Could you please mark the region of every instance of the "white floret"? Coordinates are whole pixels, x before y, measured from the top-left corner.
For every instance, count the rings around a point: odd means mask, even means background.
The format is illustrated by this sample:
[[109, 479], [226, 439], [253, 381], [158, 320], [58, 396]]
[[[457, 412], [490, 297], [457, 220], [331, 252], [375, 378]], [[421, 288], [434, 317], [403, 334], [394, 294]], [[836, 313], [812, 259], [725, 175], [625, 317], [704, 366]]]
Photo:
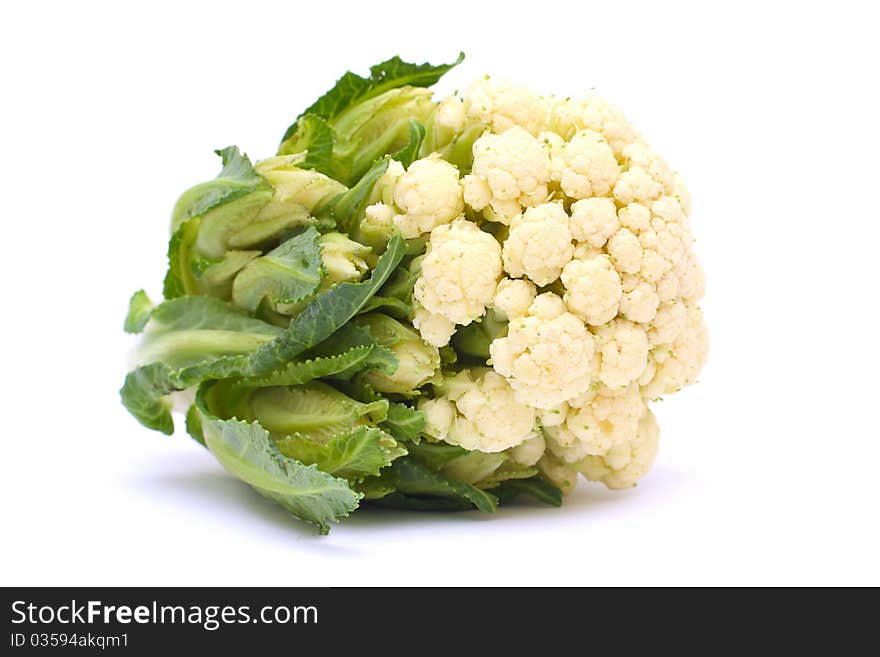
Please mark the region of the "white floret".
[[601, 359], [598, 376], [601, 382], [611, 388], [622, 388], [640, 377], [647, 366], [649, 343], [645, 328], [623, 319], [617, 319], [593, 330], [594, 339]]
[[629, 145], [622, 151], [628, 169], [638, 168], [646, 172], [656, 183], [660, 185], [663, 193], [671, 193], [674, 188], [675, 175], [666, 162], [643, 142], [641, 141]]
[[424, 433], [428, 436], [437, 440], [445, 440], [451, 427], [456, 415], [456, 410], [453, 402], [443, 397], [439, 397], [435, 399], [420, 399], [417, 406], [418, 410], [423, 413], [425, 421]]
[[602, 325], [616, 316], [622, 293], [620, 278], [609, 257], [603, 254], [595, 254], [590, 257], [574, 259], [568, 263], [562, 271], [561, 278], [566, 290], [563, 298], [569, 310], [590, 325]]
[[651, 223], [651, 211], [649, 207], [638, 203], [630, 203], [618, 211], [618, 217], [620, 226], [626, 228], [635, 235], [639, 235], [644, 230], [650, 227]]
[[659, 427], [653, 413], [647, 409], [638, 425], [638, 434], [630, 441], [615, 445], [604, 456], [588, 456], [580, 462], [578, 469], [589, 480], [603, 482], [608, 488], [619, 489], [631, 487], [649, 471], [657, 454], [659, 439]]
[[668, 303], [664, 303], [660, 306], [650, 326], [648, 337], [651, 347], [673, 343], [684, 329], [686, 321], [686, 306], [681, 300]]
[[620, 314], [631, 321], [644, 323], [649, 322], [653, 319], [659, 306], [660, 300], [653, 285], [645, 281], [641, 281], [634, 289], [623, 293], [620, 303]]
[[544, 428], [548, 447], [555, 456], [567, 463], [575, 463], [590, 455], [604, 455], [615, 446], [629, 442], [637, 436], [639, 421], [648, 408], [639, 392], [638, 385], [632, 384], [624, 391], [613, 394], [601, 391], [589, 392], [574, 400], [562, 425]]
[[596, 248], [600, 248], [605, 244], [609, 237], [618, 231], [619, 225], [617, 210], [613, 200], [609, 198], [589, 198], [577, 201], [572, 204], [569, 224], [572, 237], [579, 242], [585, 242]]
[[465, 105], [461, 98], [455, 95], [450, 95], [442, 100], [438, 105], [435, 111], [434, 118], [434, 124], [439, 128], [450, 133], [458, 133], [462, 131], [466, 123], [466, 112]]
[[575, 199], [606, 196], [614, 186], [620, 175], [620, 168], [610, 147], [601, 134], [591, 130], [581, 130], [560, 148], [553, 149], [554, 153], [552, 160], [553, 179], [559, 182], [560, 187], [566, 196]]
[[622, 228], [610, 238], [607, 245], [607, 249], [612, 261], [617, 269], [622, 273], [634, 273], [640, 270], [643, 251], [642, 246], [638, 238], [628, 228]]
[[523, 442], [507, 451], [508, 457], [515, 463], [527, 467], [533, 466], [540, 460], [544, 453], [546, 448], [545, 439], [541, 433], [535, 432]]
[[548, 184], [551, 176], [549, 155], [541, 142], [522, 128], [514, 127], [501, 134], [486, 133], [473, 144], [474, 161], [471, 174], [464, 177], [464, 201], [475, 210], [484, 212], [489, 219], [509, 225], [511, 219], [519, 213], [522, 207], [534, 206], [545, 201], [548, 196]]
[[381, 202], [380, 202], [365, 207], [365, 221], [372, 226], [379, 228], [391, 228], [393, 225], [393, 218], [396, 213], [394, 207]]
[[507, 378], [519, 402], [541, 409], [552, 408], [586, 391], [592, 383], [594, 346], [592, 338], [581, 319], [567, 311], [561, 298], [550, 292], [538, 296], [526, 316], [511, 320], [507, 336], [493, 341], [490, 346], [491, 361], [495, 370]]
[[671, 345], [663, 345], [652, 349], [651, 354], [655, 369], [653, 378], [642, 386], [642, 393], [646, 398], [655, 399], [664, 394], [674, 393], [683, 387], [694, 382], [706, 359], [708, 350], [708, 335], [701, 310], [697, 306], [687, 303], [685, 307], [685, 319], [683, 328]]
[[547, 103], [534, 92], [526, 88], [486, 77], [472, 83], [467, 89], [464, 99], [464, 108], [467, 118], [484, 122], [494, 133], [501, 133], [513, 127], [518, 127], [536, 136], [545, 126], [548, 113]]
[[393, 206], [394, 202], [393, 192], [398, 180], [405, 174], [405, 169], [402, 163], [396, 160], [390, 160], [386, 170], [379, 178], [374, 185], [370, 195], [369, 204], [382, 203], [388, 206]]
[[522, 279], [514, 279], [504, 278], [498, 283], [493, 304], [493, 308], [505, 318], [510, 319], [526, 315], [537, 294], [535, 285], [529, 281]]
[[416, 302], [412, 321], [413, 325], [419, 332], [422, 338], [429, 344], [439, 348], [448, 344], [455, 331], [455, 323], [443, 316], [438, 314], [432, 313], [417, 303]]
[[545, 409], [540, 409], [538, 412], [538, 417], [542, 427], [552, 427], [561, 425], [564, 422], [569, 410], [569, 406], [567, 402], [563, 402], [556, 407]]
[[[442, 395], [437, 399], [420, 403], [419, 408], [426, 411], [426, 422], [431, 424], [431, 436], [468, 449], [491, 453], [503, 451], [516, 446], [534, 437], [535, 421], [535, 410], [516, 401], [513, 391], [505, 379], [490, 369], [476, 367], [472, 370], [464, 370], [437, 388]], [[452, 420], [448, 422], [450, 406], [454, 409]], [[442, 430], [436, 432], [435, 426]]]
[[545, 452], [536, 465], [541, 474], [551, 483], [555, 486], [560, 489], [563, 494], [567, 494], [576, 487], [578, 476], [578, 471], [571, 465], [565, 463], [560, 460], [551, 453]]
[[405, 173], [398, 178], [393, 190], [394, 203], [401, 212], [393, 217], [393, 222], [405, 238], [412, 239], [430, 231], [439, 225], [448, 224], [463, 213], [462, 191], [457, 168], [435, 154], [413, 162]]
[[627, 204], [634, 202], [648, 203], [660, 197], [664, 190], [662, 185], [651, 177], [648, 171], [640, 167], [632, 167], [621, 174], [613, 189], [614, 196], [618, 203]]
[[524, 214], [514, 219], [502, 253], [504, 268], [514, 279], [526, 276], [539, 286], [546, 285], [558, 279], [564, 267], [571, 260], [573, 253], [572, 238], [569, 228], [569, 218], [561, 204], [554, 202], [527, 209]]
[[640, 141], [638, 134], [619, 109], [611, 105], [594, 92], [590, 92], [584, 99], [557, 99], [552, 102], [548, 125], [548, 129], [558, 133], [565, 138], [569, 138], [582, 129], [590, 129], [603, 135], [617, 158], [622, 160], [624, 151], [630, 144]]
[[439, 315], [456, 324], [466, 325], [484, 314], [486, 307], [492, 303], [498, 281], [501, 275], [501, 247], [492, 235], [480, 230], [477, 225], [464, 219], [458, 219], [452, 223], [439, 226], [432, 231], [427, 253], [422, 262], [420, 275], [414, 286], [414, 299], [431, 314]]

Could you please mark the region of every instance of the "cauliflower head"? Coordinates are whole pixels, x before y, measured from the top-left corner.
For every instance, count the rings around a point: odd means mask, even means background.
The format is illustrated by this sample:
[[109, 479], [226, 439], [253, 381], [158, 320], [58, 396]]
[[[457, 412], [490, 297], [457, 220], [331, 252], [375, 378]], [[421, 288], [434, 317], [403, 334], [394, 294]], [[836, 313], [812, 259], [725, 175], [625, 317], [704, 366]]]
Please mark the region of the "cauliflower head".
[[[506, 452], [514, 463], [536, 468], [549, 480], [568, 490], [578, 474], [615, 488], [632, 485], [647, 472], [657, 450], [659, 428], [648, 404], [695, 381], [707, 356], [708, 337], [699, 302], [705, 290], [704, 274], [695, 256], [690, 224], [691, 200], [681, 178], [616, 109], [593, 92], [581, 99], [555, 99], [487, 78], [440, 102], [436, 121], [449, 133], [480, 130], [472, 145], [472, 165], [459, 182], [457, 170], [442, 173], [451, 198], [457, 184], [463, 201], [430, 204], [415, 193], [405, 212], [415, 216], [433, 209], [435, 219], [415, 219], [419, 231], [432, 230], [421, 276], [415, 285], [413, 322], [428, 344], [456, 346], [458, 327], [478, 322], [489, 309], [494, 329], [484, 359], [491, 371], [449, 368], [444, 381], [468, 381], [473, 391], [456, 396], [445, 383], [421, 403], [432, 437], [471, 449]], [[436, 159], [427, 158], [420, 167], [441, 167]], [[418, 162], [406, 174], [392, 173], [398, 187]], [[394, 192], [394, 208], [405, 208]]]
[[[142, 289], [132, 297], [124, 330], [142, 335], [136, 370], [130, 372], [120, 393], [123, 403], [143, 425], [167, 434], [175, 429], [168, 402], [176, 389], [199, 390], [187, 413], [187, 429], [246, 482], [258, 481], [287, 509], [327, 531], [331, 522], [349, 514], [363, 500], [392, 507], [493, 510], [521, 494], [556, 506], [581, 478], [613, 488], [629, 488], [647, 474], [657, 454], [659, 434], [655, 402], [695, 382], [708, 355], [708, 334], [700, 305], [707, 282], [694, 252], [690, 195], [681, 177], [617, 109], [597, 94], [559, 98], [486, 76], [436, 101], [431, 88], [456, 62], [412, 64], [395, 57], [371, 67], [368, 78], [350, 72], [288, 126], [276, 156], [254, 163], [235, 146], [217, 151], [224, 164], [219, 176], [185, 191], [173, 208], [163, 302], [155, 306]], [[300, 504], [302, 485], [317, 493]]]

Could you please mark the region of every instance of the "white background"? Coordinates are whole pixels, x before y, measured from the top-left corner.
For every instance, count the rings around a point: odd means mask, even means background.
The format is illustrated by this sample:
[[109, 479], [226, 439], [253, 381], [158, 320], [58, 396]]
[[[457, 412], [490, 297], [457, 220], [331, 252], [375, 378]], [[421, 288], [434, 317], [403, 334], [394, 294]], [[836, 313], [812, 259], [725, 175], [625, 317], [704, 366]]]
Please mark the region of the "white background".
[[[2, 584], [356, 585], [365, 584], [880, 584], [878, 377], [878, 241], [880, 234], [880, 105], [877, 98], [878, 37], [867, 3], [736, 3], [726, 10], [713, 3], [568, 3], [384, 2], [337, 3], [151, 3], [136, 11], [129, 3], [6, 3], [0, 13], [0, 110], [2, 338]], [[469, 58], [438, 87], [444, 94], [487, 72], [545, 91], [573, 95], [593, 86], [618, 105], [685, 178], [693, 194], [696, 247], [707, 272], [711, 355], [700, 384], [655, 405], [662, 429], [660, 454], [653, 471], [636, 490], [615, 493], [583, 483], [561, 509], [530, 507], [505, 510], [494, 517], [362, 511], [321, 538], [230, 477], [184, 433], [170, 438], [142, 429], [117, 401], [131, 341], [120, 329], [129, 294], [142, 285], [159, 297], [170, 209], [180, 191], [217, 173], [216, 148], [236, 143], [257, 159], [271, 154], [287, 124], [348, 67], [360, 72], [394, 53], [410, 60], [451, 61], [463, 49]]]

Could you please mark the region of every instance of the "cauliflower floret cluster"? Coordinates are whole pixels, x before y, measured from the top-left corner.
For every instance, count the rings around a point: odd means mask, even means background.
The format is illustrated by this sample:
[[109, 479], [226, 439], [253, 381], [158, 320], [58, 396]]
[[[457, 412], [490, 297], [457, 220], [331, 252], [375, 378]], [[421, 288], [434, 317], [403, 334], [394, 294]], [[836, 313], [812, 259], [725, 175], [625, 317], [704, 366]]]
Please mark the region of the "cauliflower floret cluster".
[[466, 118], [481, 121], [494, 133], [500, 134], [511, 128], [520, 128], [534, 136], [544, 129], [549, 109], [545, 100], [527, 88], [486, 77], [472, 83], [467, 89], [463, 104], [463, 113]]
[[392, 160], [386, 171], [377, 183], [375, 195], [381, 200], [368, 206], [365, 211], [368, 221], [375, 226], [395, 227], [405, 238], [412, 239], [429, 232], [438, 226], [446, 224], [461, 216], [463, 211], [463, 200], [458, 169], [434, 153], [424, 158], [414, 161], [406, 170], [400, 162]]
[[[506, 451], [513, 463], [536, 468], [560, 487], [570, 488], [578, 473], [614, 488], [629, 486], [646, 473], [656, 453], [659, 429], [648, 403], [694, 382], [707, 355], [707, 334], [699, 304], [706, 282], [692, 250], [689, 194], [680, 178], [613, 106], [592, 93], [580, 100], [544, 98], [517, 87], [485, 78], [439, 104], [435, 122], [448, 132], [463, 132], [478, 121], [484, 132], [472, 142], [473, 163], [460, 182], [457, 170], [440, 172], [436, 156], [417, 161], [404, 175], [396, 170], [391, 202], [400, 213], [390, 218], [408, 237], [432, 230], [420, 278], [415, 285], [413, 322], [429, 344], [456, 346], [456, 329], [482, 319], [488, 308], [494, 323], [507, 321], [505, 330], [490, 335], [485, 362], [493, 369], [476, 375], [466, 370], [459, 377], [474, 377], [470, 393], [444, 383], [443, 393], [421, 402], [433, 438], [481, 451]], [[437, 182], [423, 182], [420, 171], [437, 166]], [[405, 200], [401, 188], [410, 190], [412, 200]]]
[[521, 127], [513, 127], [500, 134], [488, 132], [474, 142], [473, 150], [474, 160], [471, 174], [464, 177], [464, 200], [474, 211], [482, 211], [486, 218], [506, 225], [526, 207], [537, 205], [547, 200], [549, 193], [548, 188], [551, 178], [551, 165], [549, 152], [543, 143]]
[[[640, 419], [648, 409], [635, 383], [621, 391], [604, 388], [590, 391], [568, 402], [567, 409], [548, 422], [544, 421], [543, 425], [550, 451], [565, 463], [577, 463], [589, 455], [603, 455], [616, 445], [627, 443], [635, 435]], [[561, 417], [563, 421], [559, 424], [554, 424]], [[542, 421], [547, 415], [546, 411], [542, 416]]]
[[[431, 233], [428, 251], [421, 265], [421, 274], [414, 286], [413, 297], [422, 310], [417, 328], [432, 320], [432, 316], [439, 316], [447, 321], [439, 323], [448, 328], [450, 324], [467, 325], [484, 314], [487, 307], [493, 300], [501, 273], [501, 246], [492, 235], [483, 231], [474, 223], [462, 218], [434, 229]], [[447, 343], [437, 344], [437, 337], [432, 329], [430, 336], [422, 333], [423, 338], [436, 346], [442, 346]]]
[[[537, 438], [535, 431], [536, 410], [516, 402], [512, 389], [504, 378], [490, 369], [476, 368], [472, 370], [463, 370], [437, 388], [442, 394], [433, 399], [422, 401], [419, 406], [426, 418], [426, 433], [431, 437], [472, 450], [490, 453], [506, 450]], [[525, 447], [520, 452], [522, 460], [531, 460]]]
[[490, 350], [493, 368], [508, 379], [519, 402], [537, 408], [551, 408], [586, 391], [593, 379], [594, 340], [580, 319], [567, 311], [561, 298], [550, 292], [538, 296], [530, 307], [527, 315], [511, 320], [507, 336], [493, 341]]
[[524, 214], [515, 218], [512, 222], [508, 238], [504, 243], [502, 254], [505, 271], [516, 279], [526, 276], [536, 285], [544, 286], [558, 279], [563, 269], [571, 259], [573, 253], [572, 238], [569, 229], [569, 219], [560, 202], [543, 204], [526, 210]]

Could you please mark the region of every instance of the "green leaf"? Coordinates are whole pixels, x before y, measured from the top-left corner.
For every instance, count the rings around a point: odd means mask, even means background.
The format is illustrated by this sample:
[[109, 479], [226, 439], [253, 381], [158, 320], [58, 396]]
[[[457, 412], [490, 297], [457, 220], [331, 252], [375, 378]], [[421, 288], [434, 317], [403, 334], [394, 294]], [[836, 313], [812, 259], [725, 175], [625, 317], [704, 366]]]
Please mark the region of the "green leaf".
[[194, 403], [188, 409], [185, 420], [185, 425], [187, 433], [197, 442], [204, 446], [207, 446], [205, 442], [204, 433], [202, 427], [201, 414], [198, 408]]
[[140, 333], [146, 325], [150, 317], [154, 306], [144, 290], [137, 290], [130, 299], [128, 312], [125, 319], [124, 326], [125, 333]]
[[141, 364], [160, 362], [174, 369], [202, 363], [218, 357], [251, 353], [261, 345], [271, 341], [284, 333], [282, 329], [253, 318], [229, 303], [209, 297], [181, 297], [167, 301], [154, 308], [145, 329], [144, 337], [135, 353], [135, 360]]
[[380, 426], [387, 431], [396, 439], [400, 441], [417, 442], [420, 438], [425, 426], [425, 418], [424, 413], [402, 403], [390, 403], [387, 416]]
[[492, 490], [503, 504], [521, 495], [525, 495], [549, 505], [559, 507], [562, 503], [562, 491], [539, 475], [526, 479], [512, 479], [505, 481]]
[[235, 417], [249, 421], [257, 421], [270, 432], [277, 435], [288, 435], [301, 434], [320, 443], [324, 443], [359, 426], [374, 426], [386, 418], [389, 402], [385, 399], [369, 403], [358, 402], [323, 382], [312, 381], [298, 386], [277, 386], [247, 389], [243, 386], [234, 384], [217, 384], [209, 390], [206, 398], [212, 408], [222, 417]]
[[351, 371], [358, 371], [369, 363], [369, 356], [373, 349], [370, 345], [350, 348], [347, 352], [332, 356], [292, 361], [284, 367], [263, 377], [256, 377], [242, 380], [243, 385], [261, 386], [287, 386], [304, 384], [316, 379]]
[[482, 489], [492, 489], [505, 481], [517, 479], [528, 479], [533, 477], [538, 474], [538, 469], [534, 467], [528, 467], [514, 462], [508, 459], [503, 462], [493, 471], [489, 475], [471, 483]]
[[319, 442], [307, 436], [296, 434], [277, 438], [276, 443], [281, 452], [306, 464], [316, 464], [321, 471], [355, 482], [369, 476], [376, 476], [395, 459], [406, 454], [407, 450], [398, 445], [395, 440], [377, 428], [359, 427], [354, 430], [334, 437], [325, 443]]
[[351, 489], [346, 481], [321, 471], [314, 465], [306, 465], [281, 453], [272, 440], [268, 432], [259, 423], [218, 419], [205, 408], [201, 390], [197, 400], [201, 416], [201, 425], [206, 445], [224, 467], [231, 473], [252, 487], [256, 492], [278, 503], [298, 518], [315, 524], [323, 534], [329, 533], [329, 524], [347, 516], [358, 507], [360, 495]]
[[[396, 57], [371, 68], [370, 78], [364, 78], [349, 72], [338, 81], [336, 86], [298, 117], [285, 133], [278, 151], [280, 155], [294, 154], [302, 158], [300, 166], [321, 171], [348, 185], [359, 179], [378, 158], [399, 152], [402, 158], [413, 160], [425, 135], [424, 123], [430, 119], [437, 107], [426, 87], [431, 86], [447, 71], [461, 61], [441, 66], [407, 64]], [[416, 128], [412, 122], [420, 123]]]
[[236, 276], [232, 290], [233, 301], [239, 306], [253, 313], [265, 298], [275, 312], [283, 312], [286, 307], [302, 301], [316, 292], [321, 282], [323, 275], [321, 251], [318, 241], [320, 235], [314, 227], [310, 227], [301, 233], [287, 240], [267, 254], [252, 261]]
[[268, 184], [252, 165], [247, 155], [241, 153], [235, 145], [214, 152], [222, 158], [223, 167], [219, 175], [213, 180], [192, 187], [179, 198], [172, 213], [172, 233], [176, 232], [183, 223], [193, 217], [201, 216], [213, 209], [250, 194], [255, 191], [270, 189]]
[[163, 287], [163, 295], [166, 300], [172, 299], [186, 295], [188, 291], [195, 293], [198, 289], [194, 274], [189, 266], [192, 251], [197, 235], [201, 217], [195, 217], [186, 221], [173, 233], [169, 243], [167, 256], [169, 268], [165, 277]]
[[347, 380], [364, 369], [377, 369], [388, 374], [393, 374], [399, 365], [397, 359], [392, 351], [377, 343], [367, 328], [353, 323], [345, 325], [309, 352], [309, 355], [316, 355], [322, 357], [329, 357], [334, 354], [339, 354], [354, 348], [369, 346], [371, 349], [362, 360], [351, 363], [348, 367], [329, 374], [334, 379]]
[[339, 178], [338, 165], [333, 152], [335, 141], [333, 130], [324, 118], [315, 114], [306, 114], [297, 121], [298, 146], [304, 151], [305, 155], [298, 163], [299, 168], [317, 171], [332, 178]]
[[376, 476], [368, 476], [359, 481], [352, 484], [353, 488], [358, 492], [362, 494], [364, 500], [375, 500], [385, 496], [395, 491], [399, 482], [397, 474], [391, 468], [385, 468]]
[[506, 336], [508, 329], [508, 321], [497, 318], [491, 309], [484, 316], [457, 330], [452, 339], [452, 345], [457, 353], [461, 356], [470, 356], [476, 358], [484, 363], [490, 357], [489, 348], [494, 340]]
[[468, 484], [448, 479], [428, 468], [412, 458], [398, 458], [391, 466], [397, 472], [399, 479], [398, 491], [406, 495], [427, 496], [449, 498], [456, 500], [469, 502], [480, 511], [491, 513], [497, 509], [497, 499], [494, 495]]
[[397, 269], [394, 274], [380, 291], [380, 296], [396, 299], [403, 303], [409, 308], [412, 304], [412, 297], [414, 285], [421, 273], [421, 258], [416, 258], [409, 262], [406, 267], [402, 266]]
[[174, 430], [169, 403], [163, 398], [168, 394], [176, 389], [168, 367], [161, 363], [154, 363], [149, 365], [138, 368], [127, 375], [123, 386], [120, 391], [121, 400], [126, 409], [142, 424], [148, 428], [170, 435]]
[[443, 476], [453, 480], [475, 485], [493, 475], [508, 459], [507, 455], [500, 453], [486, 453], [478, 451], [469, 451], [469, 452], [447, 462], [440, 471]]
[[424, 442], [410, 448], [410, 456], [429, 469], [439, 472], [450, 462], [457, 458], [467, 455], [468, 451], [462, 447], [441, 442], [435, 443]]
[[341, 327], [350, 321], [385, 282], [399, 263], [405, 252], [405, 241], [399, 236], [395, 236], [389, 243], [387, 250], [380, 258], [369, 279], [359, 283], [341, 283], [320, 295], [295, 317], [284, 334], [274, 341], [259, 348], [250, 358], [245, 374], [258, 376], [276, 369], [328, 338]]
[[353, 226], [358, 226], [363, 216], [371, 193], [376, 183], [387, 170], [389, 161], [384, 158], [375, 162], [372, 166], [351, 189], [338, 197], [328, 205], [325, 211], [336, 228], [341, 232], [350, 233]]
[[196, 261], [207, 259], [211, 262], [220, 262], [230, 247], [237, 248], [251, 246], [289, 225], [303, 220], [302, 212], [296, 216], [275, 217], [263, 223], [256, 232], [249, 226], [273, 197], [273, 187], [251, 164], [249, 159], [234, 146], [215, 152], [222, 157], [223, 169], [216, 179], [192, 187], [179, 198], [172, 213], [171, 228], [172, 235], [168, 251], [169, 268], [165, 278], [163, 294], [167, 300], [188, 294], [209, 293], [200, 285], [199, 276], [206, 268]]
[[418, 157], [421, 146], [426, 134], [425, 127], [417, 121], [411, 120], [409, 123], [409, 143], [403, 148], [391, 156], [391, 159], [401, 162], [405, 168], [408, 168]]
[[389, 492], [384, 495], [366, 499], [371, 505], [400, 510], [431, 511], [463, 511], [470, 510], [474, 507], [469, 501], [457, 498], [437, 497], [424, 497], [408, 495], [397, 492]]
[[[334, 118], [350, 107], [379, 95], [389, 90], [405, 86], [428, 87], [436, 83], [444, 74], [463, 61], [465, 53], [461, 52], [456, 61], [449, 64], [433, 65], [426, 63], [419, 65], [404, 62], [397, 56], [371, 67], [369, 77], [365, 78], [349, 71], [338, 80], [333, 88], [322, 96], [300, 115], [316, 115], [327, 120]], [[296, 130], [296, 123], [286, 130], [283, 140], [287, 140]]]
[[[199, 362], [179, 367], [163, 362], [152, 362], [129, 373], [120, 392], [123, 404], [143, 425], [170, 435], [173, 431], [173, 422], [168, 405], [163, 398], [170, 393], [197, 385], [204, 381], [232, 377], [259, 377], [282, 368], [290, 361], [329, 337], [350, 320], [387, 280], [405, 253], [405, 241], [396, 235], [378, 262], [369, 280], [359, 283], [343, 283], [320, 295], [299, 314], [285, 331], [246, 316], [229, 304], [206, 298], [201, 303], [222, 304], [235, 318], [235, 322], [249, 322], [251, 334], [260, 335], [253, 328], [260, 325], [262, 331], [281, 334], [248, 353], [241, 353], [248, 338], [235, 340], [228, 335], [202, 336], [214, 351], [206, 357], [201, 346], [191, 351], [192, 356], [203, 355]], [[165, 352], [185, 356], [189, 353], [178, 344]], [[183, 346], [196, 347], [193, 336], [184, 336]], [[251, 336], [252, 342], [261, 339]], [[152, 314], [156, 319], [157, 308]]]
[[356, 378], [351, 380], [339, 380], [333, 381], [334, 387], [350, 397], [364, 403], [374, 402], [383, 399], [370, 385]]
[[373, 296], [362, 309], [360, 314], [365, 314], [374, 311], [380, 311], [397, 319], [405, 321], [408, 320], [411, 313], [411, 307], [402, 301], [393, 297]]
[[222, 258], [211, 258], [197, 257], [193, 258], [191, 265], [200, 283], [200, 287], [206, 294], [227, 300], [231, 298], [233, 279], [246, 265], [262, 254], [260, 250], [230, 250]]
[[425, 342], [413, 328], [381, 313], [358, 315], [353, 321], [360, 325], [367, 327], [375, 340], [384, 347], [391, 350], [398, 364], [394, 371], [390, 374], [385, 371], [366, 371], [362, 376], [374, 389], [381, 393], [391, 393], [409, 396], [417, 395], [416, 390], [434, 377], [440, 365], [439, 350], [435, 347]]

